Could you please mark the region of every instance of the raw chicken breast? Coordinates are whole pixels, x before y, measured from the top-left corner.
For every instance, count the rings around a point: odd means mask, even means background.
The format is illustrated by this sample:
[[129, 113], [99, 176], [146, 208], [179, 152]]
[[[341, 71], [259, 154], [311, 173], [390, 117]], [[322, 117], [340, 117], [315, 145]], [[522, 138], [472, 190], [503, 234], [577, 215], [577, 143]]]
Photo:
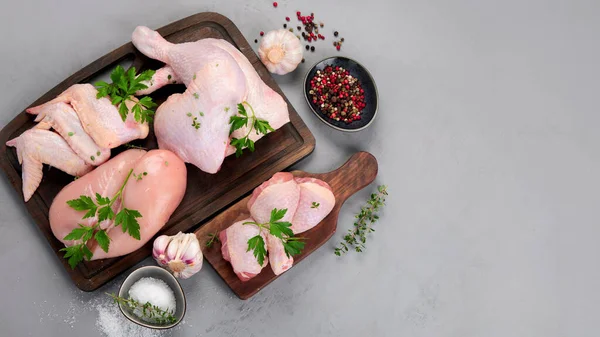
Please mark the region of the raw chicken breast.
[[[74, 243], [70, 241], [64, 241], [63, 238], [79, 223], [86, 226], [91, 226], [97, 223], [97, 217], [82, 219], [85, 212], [81, 211], [77, 211], [67, 205], [67, 201], [76, 199], [83, 195], [87, 196], [95, 200], [95, 193], [99, 193], [102, 196], [111, 197], [115, 195], [123, 183], [128, 173], [134, 166], [137, 161], [148, 152], [142, 150], [132, 149], [123, 152], [108, 161], [88, 174], [72, 182], [63, 188], [56, 196], [53, 201], [49, 211], [49, 220], [52, 232], [57, 239], [68, 246]], [[107, 221], [100, 226], [105, 229], [112, 225], [112, 221]], [[120, 206], [120, 202], [116, 202], [113, 206], [113, 211], [118, 210]]]
[[[245, 282], [257, 275], [268, 263], [268, 259], [266, 256], [262, 266], [258, 264], [257, 260], [252, 251], [248, 251], [248, 240], [256, 235], [260, 232], [257, 226], [253, 225], [243, 225], [244, 222], [254, 222], [254, 219], [248, 218], [237, 222], [219, 233], [219, 238], [222, 244], [221, 251], [224, 259], [230, 262], [235, 273], [241, 281]], [[261, 236], [265, 239], [265, 235], [261, 232]]]
[[[295, 234], [299, 234], [312, 228], [321, 222], [331, 211], [335, 204], [335, 197], [330, 186], [324, 181], [314, 178], [294, 178], [300, 188], [300, 198], [298, 207], [292, 221], [292, 229]], [[313, 207], [313, 203], [318, 203], [319, 207]]]
[[181, 201], [185, 192], [187, 175], [185, 165], [175, 154], [165, 150], [154, 150], [147, 152], [133, 149], [124, 152], [110, 160], [89, 174], [66, 186], [55, 198], [50, 209], [50, 223], [53, 234], [67, 246], [76, 243], [62, 240], [79, 223], [90, 226], [97, 222], [96, 218], [81, 220], [85, 212], [74, 210], [65, 203], [82, 195], [94, 196], [96, 192], [105, 197], [112, 197], [117, 192], [131, 169], [137, 175], [142, 173], [142, 178], [138, 180], [131, 176], [123, 192], [123, 198], [112, 205], [115, 213], [124, 207], [141, 212], [142, 217], [137, 219], [140, 225], [140, 240], [137, 240], [122, 232], [121, 228], [115, 228], [112, 221], [107, 221], [99, 227], [106, 229], [111, 241], [109, 252], [105, 253], [94, 243], [90, 248], [93, 253], [93, 260], [98, 259], [121, 256], [135, 251], [151, 239], [165, 224]]
[[16, 148], [19, 163], [22, 164], [22, 187], [25, 203], [29, 200], [41, 182], [43, 174], [43, 164], [47, 164], [67, 173], [74, 176], [81, 176], [92, 170], [92, 166], [87, 164], [71, 149], [65, 140], [55, 133], [51, 131], [40, 129], [31, 129], [24, 132], [18, 137], [11, 140], [5, 144]]
[[93, 259], [99, 259], [120, 256], [130, 253], [140, 248], [154, 236], [167, 222], [182, 200], [186, 190], [187, 174], [185, 164], [172, 152], [165, 150], [151, 150], [136, 163], [133, 169], [135, 174], [148, 173], [140, 180], [130, 179], [124, 190], [124, 208], [139, 210], [143, 217], [137, 219], [140, 225], [140, 240], [136, 240], [127, 233], [123, 233], [120, 228], [113, 228], [109, 233], [111, 244], [108, 254], [98, 247], [92, 251], [94, 255]]
[[[281, 209], [287, 209], [285, 216], [279, 221], [286, 221], [291, 222], [297, 209], [300, 197], [300, 188], [294, 179], [293, 174], [286, 172], [279, 172], [255, 189], [248, 203], [248, 208], [252, 216], [257, 222], [262, 223], [269, 222], [271, 212], [274, 208]], [[280, 239], [268, 234], [267, 237], [267, 248], [271, 263], [271, 267], [276, 276], [289, 269], [293, 263], [293, 258], [286, 255], [283, 245]]]
[[[75, 84], [66, 90], [54, 99], [44, 104], [27, 109], [27, 112], [37, 115], [43, 113], [53, 104], [58, 102], [62, 102], [70, 104], [76, 112], [81, 122], [83, 128], [100, 147], [111, 149], [136, 139], [141, 139], [146, 138], [149, 132], [149, 127], [147, 123], [140, 123], [136, 122], [132, 113], [129, 113], [124, 123], [116, 107], [112, 104], [109, 98], [105, 97], [96, 99], [97, 91], [91, 84]], [[128, 101], [127, 104], [130, 110], [134, 103]]]
[[52, 128], [61, 135], [77, 155], [90, 165], [97, 166], [109, 159], [110, 155], [110, 149], [100, 148], [94, 141], [84, 130], [76, 113], [70, 105], [63, 102], [50, 104], [43, 109], [40, 109], [35, 121], [39, 123], [34, 127], [40, 129], [48, 129]]

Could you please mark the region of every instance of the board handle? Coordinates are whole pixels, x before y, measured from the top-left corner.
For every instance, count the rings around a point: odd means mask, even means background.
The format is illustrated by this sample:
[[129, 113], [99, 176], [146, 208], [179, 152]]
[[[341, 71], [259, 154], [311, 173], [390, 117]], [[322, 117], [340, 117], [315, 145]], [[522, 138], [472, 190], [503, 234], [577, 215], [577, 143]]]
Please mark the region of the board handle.
[[362, 151], [356, 153], [349, 158], [342, 166], [335, 170], [322, 175], [327, 178], [332, 186], [337, 199], [343, 203], [348, 198], [374, 181], [378, 172], [378, 166], [377, 159], [371, 153]]

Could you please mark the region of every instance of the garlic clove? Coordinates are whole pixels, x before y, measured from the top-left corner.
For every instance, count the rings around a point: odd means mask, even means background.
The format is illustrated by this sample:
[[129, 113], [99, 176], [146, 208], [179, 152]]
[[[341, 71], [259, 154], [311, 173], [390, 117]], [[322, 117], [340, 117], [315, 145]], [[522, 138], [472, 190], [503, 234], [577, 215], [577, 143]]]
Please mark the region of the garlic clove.
[[199, 242], [194, 233], [185, 234], [181, 232], [173, 236], [162, 236], [156, 239], [154, 243], [153, 256], [159, 265], [170, 271], [175, 277], [182, 278], [189, 278], [201, 269], [203, 261], [203, 257]]
[[268, 70], [272, 73], [283, 75], [295, 70], [299, 63], [301, 62], [303, 54], [303, 49], [299, 39], [292, 33], [284, 29], [267, 32], [263, 38], [258, 50], [259, 57]]
[[171, 237], [165, 235], [161, 235], [163, 236], [160, 236], [156, 239], [155, 240], [153, 244], [153, 250], [152, 254], [154, 259], [162, 266], [166, 265], [167, 261], [165, 253], [168, 245], [171, 241]]

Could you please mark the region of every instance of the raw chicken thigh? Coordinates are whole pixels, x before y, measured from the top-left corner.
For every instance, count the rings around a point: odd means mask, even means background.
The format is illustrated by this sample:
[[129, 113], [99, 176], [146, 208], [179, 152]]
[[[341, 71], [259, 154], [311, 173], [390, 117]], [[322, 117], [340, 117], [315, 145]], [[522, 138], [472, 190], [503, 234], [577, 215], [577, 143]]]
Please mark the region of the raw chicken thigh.
[[321, 222], [331, 211], [335, 204], [335, 197], [330, 186], [321, 180], [313, 178], [294, 178], [300, 188], [300, 200], [295, 214], [292, 220], [292, 231], [296, 234], [304, 232], [312, 228]]
[[[83, 128], [95, 142], [99, 147], [111, 149], [136, 139], [141, 139], [146, 138], [149, 132], [149, 127], [147, 123], [139, 123], [135, 121], [133, 114], [129, 113], [125, 122], [122, 120], [117, 107], [111, 103], [110, 99], [106, 97], [96, 98], [97, 90], [90, 84], [75, 84], [66, 90], [53, 100], [41, 105], [27, 109], [27, 112], [35, 115], [42, 114], [52, 107], [54, 103], [61, 102], [70, 104], [77, 114]], [[130, 109], [134, 103], [128, 101], [127, 103]]]
[[181, 201], [185, 192], [187, 175], [185, 164], [172, 152], [164, 150], [145, 151], [132, 149], [124, 152], [113, 158], [92, 172], [66, 186], [55, 198], [51, 206], [49, 214], [50, 224], [53, 234], [68, 247], [76, 242], [62, 240], [66, 235], [77, 227], [78, 223], [88, 226], [98, 223], [96, 217], [81, 220], [85, 211], [77, 211], [69, 206], [66, 201], [76, 199], [83, 195], [89, 196], [95, 200], [95, 194], [99, 193], [102, 197], [111, 197], [115, 195], [131, 169], [136, 175], [143, 174], [141, 179], [129, 178], [123, 192], [123, 197], [113, 205], [113, 210], [116, 214], [122, 207], [138, 211], [143, 215], [138, 220], [140, 227], [140, 240], [136, 240], [119, 228], [115, 228], [113, 221], [107, 220], [99, 226], [106, 230], [111, 240], [108, 254], [97, 246], [89, 247], [93, 253], [92, 260], [120, 256], [133, 252], [150, 240], [166, 223]]
[[[268, 259], [266, 256], [262, 266], [258, 264], [257, 260], [252, 251], [248, 251], [248, 240], [253, 237], [259, 234], [259, 230], [257, 226], [251, 225], [243, 225], [244, 222], [254, 222], [254, 219], [250, 218], [235, 223], [226, 229], [220, 232], [219, 237], [222, 245], [221, 250], [224, 259], [232, 264], [233, 270], [240, 280], [245, 282], [258, 274], [268, 263]], [[265, 235], [261, 232], [261, 235], [265, 241]]]
[[[132, 43], [146, 56], [162, 61], [167, 65], [157, 70], [148, 88], [136, 94], [147, 94], [165, 85], [173, 83], [183, 83], [188, 87], [184, 95], [174, 95], [156, 110], [155, 129], [159, 130], [157, 137], [160, 147], [174, 150], [184, 161], [192, 163], [208, 173], [216, 173], [225, 156], [236, 151], [229, 144], [229, 117], [236, 113], [236, 104], [246, 101], [253, 107], [257, 117], [268, 121], [273, 128], [277, 129], [289, 121], [289, 115], [285, 101], [262, 81], [248, 60], [234, 47], [225, 41], [209, 38], [190, 43], [172, 44], [150, 29], [142, 26], [136, 28], [132, 35]], [[233, 137], [241, 138], [249, 131], [245, 127], [234, 132]], [[226, 132], [228, 137], [225, 141], [226, 151], [219, 153], [223, 144], [222, 135]], [[204, 124], [201, 117], [208, 117], [207, 112], [211, 112], [210, 123]], [[252, 132], [249, 138], [255, 141], [262, 136]], [[197, 116], [198, 111], [187, 110], [201, 108], [205, 116]], [[197, 134], [206, 132], [211, 135], [204, 136], [200, 142]], [[199, 128], [194, 127], [194, 116], [200, 124]], [[211, 147], [215, 147], [210, 154], [205, 152]], [[198, 157], [197, 151], [202, 152]]]
[[[285, 216], [279, 221], [286, 222], [291, 222], [297, 209], [300, 197], [300, 189], [291, 173], [283, 172], [275, 174], [271, 179], [265, 182], [255, 189], [248, 203], [248, 208], [253, 218], [259, 223], [269, 222], [271, 213], [274, 208], [280, 209], [287, 209]], [[271, 263], [271, 267], [276, 276], [289, 269], [293, 263], [293, 258], [286, 255], [283, 245], [280, 239], [270, 234], [267, 234], [267, 248]]]
[[64, 172], [74, 176], [81, 176], [92, 170], [92, 166], [89, 165], [76, 154], [62, 137], [55, 133], [47, 130], [39, 129], [31, 129], [24, 132], [18, 137], [11, 140], [6, 143], [7, 146], [16, 147], [19, 164], [22, 164], [22, 188], [25, 202], [29, 200], [41, 182], [43, 174], [43, 163], [57, 168]]

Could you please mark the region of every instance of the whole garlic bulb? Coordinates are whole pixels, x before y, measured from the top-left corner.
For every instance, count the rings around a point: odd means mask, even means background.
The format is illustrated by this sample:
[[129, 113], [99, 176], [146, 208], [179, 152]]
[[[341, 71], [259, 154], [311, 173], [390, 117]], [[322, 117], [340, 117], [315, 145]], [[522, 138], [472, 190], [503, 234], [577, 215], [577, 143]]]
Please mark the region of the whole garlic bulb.
[[260, 44], [258, 51], [259, 56], [262, 62], [267, 68], [272, 73], [283, 75], [295, 70], [298, 65], [301, 61], [303, 56], [303, 49], [299, 39], [292, 33], [284, 29], [269, 31], [263, 38]]
[[180, 232], [174, 236], [170, 236], [162, 235], [155, 239], [153, 246], [153, 251], [152, 255], [159, 265], [167, 269], [177, 278], [187, 279], [202, 269], [203, 260], [203, 256], [198, 239], [196, 238], [195, 234], [191, 233], [185, 234]]

